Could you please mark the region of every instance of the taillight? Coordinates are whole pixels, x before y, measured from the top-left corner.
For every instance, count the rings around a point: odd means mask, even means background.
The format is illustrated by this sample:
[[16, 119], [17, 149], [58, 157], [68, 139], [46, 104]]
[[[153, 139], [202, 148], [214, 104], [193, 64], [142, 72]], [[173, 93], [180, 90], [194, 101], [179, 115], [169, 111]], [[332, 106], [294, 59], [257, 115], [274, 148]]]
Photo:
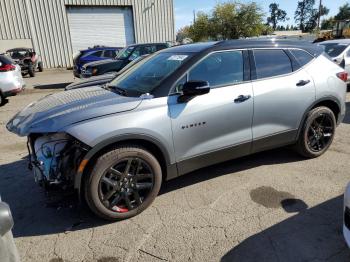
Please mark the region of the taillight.
[[11, 64], [7, 64], [0, 66], [0, 72], [4, 72], [13, 71], [17, 68], [13, 65]]
[[338, 78], [345, 82], [347, 82], [348, 78], [348, 73], [346, 72], [341, 72], [336, 74]]

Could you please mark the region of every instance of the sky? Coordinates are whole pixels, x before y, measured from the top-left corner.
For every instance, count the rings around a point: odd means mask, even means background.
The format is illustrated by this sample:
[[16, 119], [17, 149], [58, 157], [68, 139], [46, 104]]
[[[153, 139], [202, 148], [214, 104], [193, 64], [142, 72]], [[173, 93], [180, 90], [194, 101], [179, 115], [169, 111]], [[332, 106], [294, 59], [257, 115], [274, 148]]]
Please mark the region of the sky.
[[[213, 9], [216, 3], [221, 2], [227, 2], [224, 0], [174, 0], [175, 23], [176, 31], [182, 27], [191, 24], [193, 20], [193, 10], [198, 11], [208, 12]], [[257, 0], [256, 1], [262, 8], [267, 16], [269, 9], [269, 4], [276, 1], [280, 8], [286, 10], [287, 16], [291, 19], [282, 24], [286, 25], [290, 24], [295, 24], [294, 19], [294, 13], [297, 6], [297, 0], [273, 0], [269, 1]], [[337, 13], [340, 6], [350, 1], [342, 0], [322, 0], [323, 5], [330, 9], [329, 16], [333, 16]], [[319, 5], [319, 0], [315, 0], [315, 7]], [[253, 1], [240, 0], [243, 2], [248, 3]]]

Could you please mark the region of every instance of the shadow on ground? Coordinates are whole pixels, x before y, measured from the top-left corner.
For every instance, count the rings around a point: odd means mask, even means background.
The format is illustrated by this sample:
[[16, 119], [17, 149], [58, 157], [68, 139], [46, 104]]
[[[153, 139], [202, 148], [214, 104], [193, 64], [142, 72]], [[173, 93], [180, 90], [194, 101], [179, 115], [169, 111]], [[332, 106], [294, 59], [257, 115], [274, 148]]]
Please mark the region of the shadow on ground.
[[[22, 160], [0, 166], [0, 192], [2, 197], [10, 206], [14, 216], [15, 224], [13, 232], [15, 237], [43, 235], [59, 233], [84, 229], [103, 225], [109, 223], [98, 218], [92, 214], [84, 204], [79, 204], [76, 195], [62, 192], [55, 192], [48, 194], [35, 183], [31, 173], [27, 168], [27, 159], [20, 159]], [[257, 167], [263, 165], [270, 165], [298, 161], [303, 160], [297, 154], [287, 149], [278, 149], [262, 153], [202, 169], [170, 181], [164, 183], [160, 194], [165, 194], [169, 192], [220, 176], [227, 175], [235, 175], [234, 173], [239, 171]]]
[[267, 261], [271, 262], [284, 261], [291, 261], [295, 262], [302, 261], [350, 261], [350, 252], [345, 243], [342, 234], [342, 221], [343, 199], [341, 195], [312, 208], [301, 211], [300, 213], [246, 239], [227, 253], [221, 260], [222, 262], [235, 261], [245, 262], [258, 261]]

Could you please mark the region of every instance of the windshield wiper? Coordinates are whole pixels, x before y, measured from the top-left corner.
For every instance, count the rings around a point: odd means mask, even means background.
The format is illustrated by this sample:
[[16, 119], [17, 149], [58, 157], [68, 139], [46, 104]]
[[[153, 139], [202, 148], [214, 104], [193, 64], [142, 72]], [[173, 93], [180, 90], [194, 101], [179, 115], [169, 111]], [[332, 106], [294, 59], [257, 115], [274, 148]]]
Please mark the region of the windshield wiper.
[[126, 96], [127, 96], [127, 93], [125, 89], [118, 87], [114, 86], [112, 87], [119, 95]]
[[125, 89], [118, 87], [107, 84], [105, 84], [101, 86], [103, 88], [107, 90], [111, 90], [111, 89], [115, 91], [116, 91], [116, 93], [122, 96], [127, 96], [127, 93]]

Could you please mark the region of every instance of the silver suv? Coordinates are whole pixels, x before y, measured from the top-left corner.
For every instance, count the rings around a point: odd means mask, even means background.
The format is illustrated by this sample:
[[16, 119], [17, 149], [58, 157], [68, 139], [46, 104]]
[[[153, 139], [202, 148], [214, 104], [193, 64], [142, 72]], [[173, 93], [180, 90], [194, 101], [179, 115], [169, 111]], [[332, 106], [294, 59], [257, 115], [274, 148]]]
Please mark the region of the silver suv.
[[8, 130], [22, 136], [28, 136], [28, 147], [30, 151], [30, 166], [38, 183], [45, 185], [57, 184], [74, 187], [97, 215], [112, 220], [129, 218], [145, 210], [154, 200], [160, 189], [162, 181], [174, 178], [206, 166], [268, 149], [294, 144], [298, 152], [308, 158], [318, 157], [328, 149], [332, 142], [337, 124], [341, 123], [345, 113], [346, 80], [347, 76], [343, 69], [328, 59], [317, 46], [302, 42], [263, 40], [237, 40], [232, 41], [192, 44], [166, 49], [150, 56], [120, 75], [107, 86], [99, 86], [57, 93], [29, 105], [16, 115], [7, 125]]

